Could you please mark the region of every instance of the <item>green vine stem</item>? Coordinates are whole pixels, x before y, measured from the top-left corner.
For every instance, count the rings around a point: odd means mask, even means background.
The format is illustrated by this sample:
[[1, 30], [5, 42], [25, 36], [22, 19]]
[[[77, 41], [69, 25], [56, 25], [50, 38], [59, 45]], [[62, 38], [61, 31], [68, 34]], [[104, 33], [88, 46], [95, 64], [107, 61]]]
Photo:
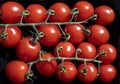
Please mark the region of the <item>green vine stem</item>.
[[50, 22], [44, 23], [46, 22], [36, 23], [24, 23], [20, 24], [22, 23], [9, 24], [5, 24], [1, 23], [0, 26], [7, 26], [5, 25], [14, 26], [32, 26], [33, 25], [38, 26], [46, 24], [52, 24], [56, 25], [60, 24], [61, 25], [72, 24], [76, 24], [87, 23], [85, 21], [81, 21], [79, 22]]
[[97, 75], [99, 78], [100, 72], [100, 64], [102, 63], [98, 63], [98, 71]]
[[50, 16], [55, 14], [55, 11], [51, 9], [50, 8], [47, 12], [48, 15], [45, 21], [45, 23], [47, 23]]
[[42, 51], [40, 51], [39, 55], [39, 59], [28, 63], [29, 67], [29, 70], [27, 74], [28, 78], [32, 76], [33, 74], [31, 72], [31, 67], [35, 64], [39, 62], [49, 62], [53, 60], [62, 61], [61, 66], [61, 70], [62, 72], [66, 70], [65, 69], [64, 64], [63, 64], [65, 60], [73, 61], [71, 60], [79, 61], [83, 61], [85, 66], [84, 71], [83, 75], [84, 74], [87, 72], [87, 68], [86, 63], [89, 62], [94, 62], [98, 63], [98, 71], [99, 69], [98, 74], [99, 76], [100, 70], [99, 71], [100, 64], [103, 62], [95, 59], [93, 59], [79, 58], [77, 55], [79, 53], [80, 53], [79, 49], [76, 50], [76, 56], [74, 57], [66, 57], [68, 58], [64, 57], [60, 57], [59, 53], [60, 51], [61, 49], [62, 51], [62, 47], [59, 47], [56, 49], [57, 53], [57, 57], [52, 58], [42, 59], [42, 55], [45, 53]]
[[78, 58], [78, 54], [82, 52], [83, 51], [79, 48], [77, 48], [75, 54], [75, 58]]
[[104, 50], [100, 50], [100, 52], [93, 58], [94, 60], [97, 59], [100, 55], [105, 56], [106, 56], [106, 51]]
[[63, 30], [60, 24], [58, 24], [58, 26], [60, 30], [62, 33], [63, 37], [65, 40], [65, 42], [69, 40], [70, 38], [70, 34], [63, 31]]
[[61, 68], [60, 66], [61, 72], [66, 72], [66, 70], [64, 64], [64, 59], [62, 59]]
[[72, 22], [76, 14], [77, 15], [79, 12], [77, 8], [74, 8], [74, 10], [73, 8], [71, 12], [72, 16], [69, 22]]
[[29, 65], [28, 71], [26, 75], [26, 78], [32, 80], [31, 78], [34, 74], [31, 69], [34, 63], [35, 62], [31, 62], [27, 65]]
[[7, 37], [7, 33], [6, 33], [8, 26], [7, 24], [6, 26], [2, 28], [2, 33], [1, 31], [0, 36], [2, 39], [6, 39]]
[[76, 22], [73, 21], [72, 23], [72, 21], [75, 16], [76, 15], [77, 15], [79, 11], [78, 12], [77, 8], [75, 8], [70, 12], [72, 12], [72, 16], [70, 20], [71, 21], [65, 22], [48, 22], [48, 20], [50, 16], [50, 15], [54, 15], [55, 13], [55, 11], [50, 9], [47, 11], [48, 16], [47, 17], [45, 21], [46, 22], [34, 23], [22, 23], [23, 19], [23, 17], [28, 16], [29, 15], [29, 11], [28, 10], [24, 10], [21, 15], [21, 19], [19, 23], [11, 24], [5, 24], [1, 23], [0, 26], [7, 26], [5, 25], [14, 26], [34, 26], [32, 25], [39, 26], [45, 24], [51, 24], [60, 25], [73, 24], [77, 24], [88, 23], [89, 20], [96, 20], [97, 18], [97, 14], [93, 14], [90, 18], [87, 19], [82, 21], [76, 21], [78, 22], [74, 21]]
[[86, 59], [84, 61], [84, 72], [86, 75], [87, 71]]
[[23, 18], [31, 14], [29, 12], [28, 10], [24, 10], [21, 14], [21, 18], [19, 24], [23, 24]]
[[33, 29], [35, 30], [34, 36], [33, 34], [32, 37], [30, 41], [31, 42], [34, 44], [36, 44], [40, 38], [41, 38], [45, 35], [44, 34], [43, 32], [39, 32], [35, 26], [36, 25], [33, 25]]
[[57, 53], [57, 57], [60, 58], [59, 51], [60, 53], [60, 49], [61, 51], [63, 47], [62, 46], [58, 46], [60, 47], [57, 47], [56, 51]]
[[[57, 56], [57, 57], [46, 59], [39, 59], [35, 61], [32, 61], [32, 64], [34, 64], [38, 62], [44, 62], [50, 60], [48, 61], [55, 60], [59, 60], [57, 61], [65, 60], [63, 61], [68, 60], [76, 60], [81, 61], [92, 62], [101, 63], [103, 62], [95, 59], [92, 59], [80, 58], [76, 56], [77, 57], [66, 57], [68, 58], [64, 57]], [[29, 65], [31, 63], [30, 61]], [[59, 52], [59, 51], [58, 50], [58, 52]], [[40, 55], [40, 54], [39, 53], [39, 55]]]
[[[50, 9], [47, 11], [47, 13], [48, 15], [45, 21], [46, 22], [34, 23], [23, 23], [23, 18], [28, 15], [29, 15], [29, 11], [26, 10], [22, 12], [21, 17], [21, 19], [19, 23], [13, 24], [7, 24], [1, 23], [0, 26], [4, 28], [3, 31], [3, 33], [6, 33], [6, 30], [8, 26], [31, 26], [33, 27], [35, 31], [35, 36], [37, 37], [33, 38], [35, 41], [35, 42], [44, 35], [43, 33], [39, 32], [38, 31], [35, 26], [38, 26], [46, 24], [47, 26], [47, 24], [51, 24], [58, 25], [63, 35], [66, 36], [66, 34], [61, 27], [61, 25], [72, 24], [77, 24], [88, 23], [89, 19], [90, 20], [96, 19], [94, 18], [98, 16], [94, 14], [94, 15], [89, 18], [85, 20], [76, 22], [76, 21], [74, 22], [73, 20], [76, 14], [78, 14], [78, 13], [77, 9], [74, 9], [70, 12], [72, 12], [72, 16], [70, 20], [71, 21], [65, 22], [48, 22], [48, 20], [50, 16], [50, 15], [54, 15], [55, 13], [56, 12]], [[78, 48], [76, 51], [75, 57], [66, 57], [68, 58], [64, 57], [60, 57], [60, 54], [59, 53], [62, 48], [63, 47], [59, 47], [58, 49], [57, 47], [57, 57], [45, 59], [42, 59], [41, 54], [43, 52], [40, 52], [40, 58], [34, 61], [28, 63], [29, 67], [29, 70], [27, 74], [26, 75], [26, 76], [29, 80], [31, 76], [32, 78], [33, 74], [31, 70], [31, 67], [35, 64], [39, 62], [43, 62], [48, 61], [46, 62], [53, 60], [55, 60], [62, 61], [62, 67], [64, 67], [64, 66], [63, 62], [66, 60], [73, 60], [84, 61], [85, 68], [86, 66], [86, 62], [94, 62], [98, 63], [98, 67], [100, 64], [101, 63], [103, 62], [95, 59], [101, 54], [97, 55], [95, 55], [97, 56], [93, 59], [80, 58], [76, 55], [81, 52]], [[83, 30], [87, 31], [84, 29], [83, 29]], [[99, 70], [98, 73], [99, 75]], [[89, 31], [88, 32], [89, 34]]]
[[96, 20], [98, 16], [97, 15], [95, 12], [89, 19], [88, 17], [88, 21], [91, 20]]

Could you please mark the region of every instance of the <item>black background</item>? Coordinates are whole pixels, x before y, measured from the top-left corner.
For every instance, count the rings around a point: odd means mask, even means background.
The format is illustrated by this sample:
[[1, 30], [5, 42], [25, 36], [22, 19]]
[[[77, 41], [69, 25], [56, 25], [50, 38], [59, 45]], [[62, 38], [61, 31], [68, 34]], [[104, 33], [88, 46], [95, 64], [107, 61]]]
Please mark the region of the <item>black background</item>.
[[[116, 18], [114, 22], [113, 22], [109, 28], [111, 34], [112, 34], [110, 42], [112, 44], [115, 46], [118, 52], [118, 56], [115, 62], [113, 63], [117, 69], [118, 73], [116, 79], [111, 82], [107, 84], [120, 84], [120, 64], [119, 66], [120, 62], [119, 58], [120, 46], [120, 39], [119, 32], [120, 34], [119, 30], [120, 31], [119, 27], [120, 27], [119, 25], [120, 21], [120, 0], [87, 0], [91, 2], [93, 2], [91, 3], [95, 6], [103, 4], [106, 4], [110, 6], [115, 10], [116, 14]], [[0, 46], [0, 84], [12, 84], [7, 78], [5, 75], [4, 70], [5, 65], [10, 61], [15, 59], [17, 58], [14, 52], [15, 52], [15, 48], [9, 49], [3, 48], [5, 47]], [[80, 1], [78, 0], [39, 0], [35, 1], [29, 0], [18, 0], [18, 2], [22, 4], [25, 8], [26, 7], [30, 4], [35, 3], [39, 3], [46, 7], [47, 8], [56, 2], [60, 1], [66, 3], [71, 7], [76, 3], [74, 2]], [[38, 75], [38, 74], [34, 68], [33, 66], [34, 73], [35, 71], [35, 76], [33, 77], [33, 81], [29, 81], [29, 79], [26, 83], [25, 81], [25, 84], [66, 84], [61, 82], [55, 77], [55, 76], [47, 78], [40, 75]], [[77, 78], [72, 82], [68, 84], [82, 84]], [[105, 84], [103, 83], [97, 79], [93, 84]], [[9, 0], [0, 0], [0, 4], [4, 3], [5, 2]]]

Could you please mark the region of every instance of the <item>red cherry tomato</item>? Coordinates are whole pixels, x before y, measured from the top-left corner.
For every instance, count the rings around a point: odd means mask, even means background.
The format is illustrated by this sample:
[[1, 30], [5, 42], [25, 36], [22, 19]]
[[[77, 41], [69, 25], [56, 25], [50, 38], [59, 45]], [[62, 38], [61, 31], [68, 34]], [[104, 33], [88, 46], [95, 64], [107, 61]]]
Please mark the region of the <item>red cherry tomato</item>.
[[20, 4], [16, 2], [10, 1], [6, 2], [1, 6], [1, 19], [3, 23], [19, 23], [21, 19], [21, 15], [22, 17], [21, 13], [24, 11], [24, 7]]
[[71, 17], [71, 12], [70, 14], [71, 10], [69, 7], [70, 6], [65, 5], [67, 4], [61, 3], [56, 3], [54, 4], [49, 8], [55, 11], [54, 15], [51, 15], [49, 19], [51, 22], [65, 22], [69, 21]]
[[[45, 62], [39, 62], [36, 64], [36, 68], [38, 72], [44, 76], [48, 77], [52, 76], [55, 72], [57, 67], [57, 61], [55, 60], [50, 60], [52, 61], [47, 62], [49, 61]], [[49, 53], [44, 53], [46, 54], [42, 55], [42, 59], [47, 59], [54, 58], [54, 56], [53, 55]]]
[[96, 47], [92, 44], [88, 42], [83, 42], [79, 44], [77, 48], [81, 50], [79, 54], [78, 52], [78, 57], [82, 58], [93, 59], [96, 55]]
[[4, 37], [3, 35], [2, 37], [3, 33], [2, 35], [3, 29], [4, 28], [0, 27], [0, 34], [1, 32], [0, 40], [0, 44], [8, 48], [11, 48], [16, 46], [21, 39], [22, 37], [22, 33], [20, 29], [16, 26], [8, 26], [6, 29], [5, 34], [8, 35]]
[[100, 66], [100, 73], [99, 77], [102, 82], [107, 82], [105, 83], [113, 81], [115, 79], [117, 72], [116, 68], [112, 65], [110, 64], [104, 64]]
[[5, 68], [5, 71], [6, 75], [9, 79], [10, 80], [15, 83], [22, 83], [26, 81], [26, 79], [25, 75], [26, 75], [28, 71], [28, 67], [27, 64], [21, 61], [15, 60], [17, 61], [12, 61], [7, 64]]
[[26, 9], [28, 11], [29, 15], [24, 17], [24, 21], [27, 23], [35, 23], [44, 22], [46, 20], [47, 16], [47, 12], [45, 8], [41, 5], [37, 4], [33, 4], [29, 5]]
[[[59, 42], [56, 46], [54, 50], [54, 55], [57, 56], [58, 56], [57, 54], [57, 50], [58, 52], [60, 57], [74, 57], [75, 55], [75, 48], [72, 43], [68, 42]], [[58, 48], [59, 48], [59, 49], [58, 50]]]
[[96, 24], [89, 27], [89, 28], [91, 32], [90, 33], [87, 37], [88, 41], [93, 44], [97, 46], [99, 46], [103, 44], [108, 42], [110, 37], [109, 31], [108, 31], [106, 27], [105, 29], [105, 27], [101, 25]]
[[42, 45], [46, 46], [50, 47], [48, 46], [54, 46], [57, 42], [58, 44], [58, 40], [59, 42], [61, 35], [60, 37], [61, 33], [59, 29], [56, 25], [41, 25], [43, 26], [39, 26], [38, 31], [43, 33], [43, 37], [40, 38], [39, 41]]
[[75, 65], [71, 62], [67, 61], [64, 61], [63, 66], [64, 71], [63, 69], [62, 71], [62, 64], [60, 63], [57, 68], [56, 72], [57, 78], [61, 81], [68, 83], [72, 81], [76, 78], [77, 73], [77, 69]]
[[100, 6], [98, 6], [95, 10], [96, 15], [97, 13], [97, 18], [96, 22], [99, 24], [104, 25], [108, 25], [112, 23], [114, 21], [115, 17], [115, 13], [113, 9], [108, 6], [104, 5]]
[[104, 44], [100, 46], [99, 47], [97, 51], [99, 53], [100, 53], [102, 49], [102, 52], [104, 50], [106, 54], [102, 55], [101, 55], [97, 58], [105, 64], [108, 64], [113, 62], [116, 58], [117, 54], [117, 52], [114, 46], [110, 44]]
[[97, 69], [95, 65], [91, 63], [86, 63], [87, 68], [86, 66], [87, 70], [86, 72], [85, 68], [85, 65], [83, 64], [79, 65], [78, 70], [78, 79], [84, 83], [90, 83], [96, 80], [97, 76]]
[[77, 8], [79, 12], [75, 19], [77, 20], [75, 21], [82, 21], [87, 19], [91, 17], [94, 13], [94, 8], [92, 4], [86, 1], [81, 1], [77, 2], [74, 6], [74, 8]]
[[30, 37], [26, 37], [24, 38], [20, 41], [16, 47], [16, 53], [19, 59], [25, 62], [29, 62], [37, 59], [40, 51], [41, 49], [41, 47], [38, 41], [36, 44], [35, 44], [31, 42], [30, 41], [31, 38]]
[[78, 44], [82, 42], [85, 38], [85, 35], [82, 29], [83, 26], [82, 25], [72, 24], [68, 24], [70, 25], [66, 25], [64, 30], [66, 30], [64, 31], [70, 35], [70, 39], [68, 41], [72, 43], [73, 44]]

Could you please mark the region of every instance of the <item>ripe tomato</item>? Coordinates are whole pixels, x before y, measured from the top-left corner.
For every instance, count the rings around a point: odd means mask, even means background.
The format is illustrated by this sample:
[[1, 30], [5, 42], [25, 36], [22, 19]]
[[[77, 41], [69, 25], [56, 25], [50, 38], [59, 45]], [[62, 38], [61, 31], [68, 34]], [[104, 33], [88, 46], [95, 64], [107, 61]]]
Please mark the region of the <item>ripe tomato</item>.
[[21, 39], [22, 37], [22, 33], [20, 29], [16, 26], [8, 26], [6, 29], [6, 33], [5, 31], [6, 36], [1, 36], [5, 34], [3, 34], [3, 29], [4, 28], [0, 27], [0, 35], [1, 33], [0, 40], [0, 44], [8, 48], [11, 48], [16, 46]]
[[[74, 57], [75, 56], [75, 48], [72, 43], [69, 42], [60, 42], [56, 46], [54, 50], [54, 54], [55, 56], [59, 56], [57, 55], [57, 49], [58, 49], [58, 52], [60, 57]], [[59, 49], [58, 48], [59, 48]]]
[[37, 4], [33, 4], [29, 5], [26, 9], [28, 11], [29, 15], [24, 17], [24, 21], [27, 23], [35, 23], [44, 22], [46, 19], [47, 15], [46, 11], [47, 12], [45, 8], [41, 5]]
[[82, 42], [85, 38], [85, 35], [82, 29], [83, 26], [82, 25], [72, 24], [68, 24], [67, 26], [66, 24], [64, 31], [70, 35], [70, 39], [68, 41], [72, 43], [73, 44], [78, 44]]
[[93, 59], [96, 55], [96, 47], [92, 44], [88, 42], [83, 42], [79, 44], [77, 48], [81, 50], [79, 54], [78, 52], [78, 57], [82, 58]]
[[25, 75], [27, 74], [28, 70], [28, 65], [22, 61], [16, 60], [14, 61], [12, 61], [7, 64], [5, 68], [5, 71], [6, 75], [9, 79], [10, 80], [15, 83], [22, 83], [26, 81], [26, 79]]
[[19, 59], [25, 62], [29, 62], [37, 59], [40, 51], [41, 49], [41, 47], [38, 41], [36, 44], [34, 44], [31, 42], [30, 41], [31, 38], [30, 37], [26, 37], [24, 38], [20, 41], [16, 47], [16, 53]]
[[96, 24], [94, 25], [93, 25], [89, 27], [90, 31], [90, 33], [87, 37], [88, 41], [93, 44], [97, 46], [101, 45], [108, 42], [108, 41], [110, 37], [109, 31], [108, 31], [106, 27], [105, 29], [105, 27], [101, 25]]
[[58, 40], [59, 42], [61, 35], [60, 37], [61, 33], [59, 29], [56, 25], [41, 25], [43, 26], [39, 26], [38, 31], [43, 33], [43, 37], [40, 38], [39, 41], [42, 45], [46, 46], [50, 47], [48, 46], [54, 46], [57, 42], [58, 44]]
[[100, 73], [99, 77], [102, 82], [110, 82], [115, 79], [117, 72], [116, 68], [112, 65], [110, 64], [104, 64], [100, 66]]
[[77, 68], [76, 67], [72, 62], [68, 61], [64, 61], [63, 66], [64, 71], [63, 69], [62, 71], [62, 64], [60, 63], [57, 68], [56, 72], [57, 78], [61, 81], [68, 83], [72, 81], [76, 78], [77, 72]]
[[97, 69], [95, 65], [91, 63], [86, 63], [87, 68], [87, 72], [85, 69], [85, 68], [84, 64], [79, 65], [78, 70], [78, 76], [79, 80], [83, 82], [84, 83], [90, 83], [94, 81], [97, 77]]
[[98, 47], [97, 53], [100, 53], [102, 49], [103, 50], [107, 53], [105, 55], [101, 55], [97, 58], [105, 64], [108, 64], [113, 62], [116, 58], [117, 54], [117, 52], [114, 46], [110, 44], [104, 44], [100, 46], [99, 45], [99, 49]]
[[1, 6], [1, 19], [3, 23], [19, 23], [21, 19], [21, 15], [22, 17], [21, 13], [24, 11], [24, 7], [20, 4], [16, 2], [10, 1], [6, 2]]
[[[52, 76], [55, 72], [57, 67], [57, 61], [55, 60], [50, 60], [52, 61], [47, 62], [49, 61], [45, 62], [39, 62], [36, 64], [36, 68], [38, 72], [44, 76], [48, 77]], [[54, 56], [53, 55], [49, 53], [44, 53], [46, 54], [42, 55], [42, 59], [47, 59], [54, 58]]]
[[55, 11], [54, 15], [51, 15], [49, 18], [50, 21], [53, 22], [65, 22], [69, 21], [71, 17], [71, 12], [70, 14], [71, 10], [69, 7], [69, 6], [66, 5], [66, 4], [58, 2], [58, 3], [53, 4], [49, 9], [51, 9]]
[[86, 1], [81, 1], [77, 2], [74, 6], [74, 8], [77, 8], [79, 12], [75, 19], [77, 21], [82, 21], [87, 19], [91, 17], [94, 13], [94, 8], [92, 4]]
[[113, 9], [108, 6], [104, 5], [100, 6], [98, 6], [95, 10], [96, 15], [97, 13], [97, 18], [96, 22], [99, 24], [104, 25], [108, 25], [112, 23], [114, 21], [115, 17], [115, 13]]

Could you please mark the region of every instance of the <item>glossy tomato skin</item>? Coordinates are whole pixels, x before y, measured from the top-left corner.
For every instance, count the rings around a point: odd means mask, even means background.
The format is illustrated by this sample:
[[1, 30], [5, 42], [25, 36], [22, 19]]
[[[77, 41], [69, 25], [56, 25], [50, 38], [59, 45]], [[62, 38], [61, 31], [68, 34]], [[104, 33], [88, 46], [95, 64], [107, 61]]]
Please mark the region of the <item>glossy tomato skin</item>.
[[36, 44], [30, 42], [31, 37], [26, 37], [24, 38], [20, 41], [16, 47], [16, 53], [19, 59], [25, 62], [29, 62], [37, 59], [40, 51], [41, 49], [41, 47], [38, 41]]
[[41, 5], [37, 4], [33, 4], [29, 5], [26, 9], [28, 11], [29, 15], [24, 17], [24, 21], [27, 23], [35, 23], [44, 22], [46, 20], [47, 16], [47, 10], [45, 9], [46, 8]]
[[77, 2], [74, 6], [74, 8], [77, 8], [79, 12], [75, 19], [77, 21], [82, 21], [87, 19], [91, 17], [94, 13], [94, 8], [92, 4], [87, 1], [81, 1]]
[[96, 15], [97, 13], [97, 18], [96, 22], [99, 24], [103, 25], [107, 25], [111, 24], [114, 20], [115, 18], [115, 14], [114, 10], [110, 7], [105, 5], [101, 6], [98, 6], [95, 10]]
[[81, 82], [86, 83], [91, 83], [96, 80], [97, 76], [97, 69], [95, 65], [91, 63], [86, 63], [87, 68], [87, 72], [86, 73], [82, 73], [85, 67], [84, 68], [84, 64], [80, 64], [78, 67], [78, 78]]
[[76, 67], [72, 62], [68, 61], [64, 61], [63, 66], [64, 64], [65, 71], [61, 71], [61, 62], [58, 66], [56, 72], [57, 77], [60, 81], [68, 83], [73, 81], [76, 77], [77, 73], [77, 68]]
[[81, 58], [93, 59], [96, 55], [96, 47], [92, 44], [88, 42], [83, 42], [79, 44], [77, 48], [78, 49], [82, 50], [80, 52], [79, 54], [78, 52], [78, 57]]
[[[7, 37], [6, 38], [2, 37], [4, 38], [0, 37], [0, 44], [6, 47], [7, 48], [11, 48], [16, 46], [21, 39], [22, 37], [22, 33], [20, 29], [16, 26], [8, 26], [6, 30]], [[0, 33], [2, 33], [3, 29], [4, 28], [0, 27]]]
[[69, 7], [69, 6], [66, 5], [66, 4], [59, 2], [54, 4], [48, 9], [51, 9], [55, 11], [55, 14], [50, 16], [49, 21], [54, 22], [65, 22], [69, 21], [71, 17], [71, 12], [70, 14], [71, 10]]
[[41, 25], [43, 26], [39, 26], [38, 31], [43, 33], [43, 37], [40, 38], [39, 41], [42, 45], [49, 47], [50, 46], [55, 46], [53, 45], [57, 44], [61, 37], [61, 35], [60, 37], [61, 33], [58, 27], [59, 26], [53, 25]]
[[100, 72], [99, 79], [103, 82], [108, 83], [106, 82], [110, 82], [114, 80], [117, 74], [117, 71], [115, 67], [111, 64], [104, 64], [100, 66]]
[[92, 24], [89, 28], [91, 32], [87, 37], [87, 40], [91, 43], [96, 46], [99, 46], [108, 42], [110, 37], [109, 30], [108, 32], [107, 28], [101, 25], [97, 24], [93, 25]]
[[[52, 61], [47, 62], [49, 61], [43, 62], [39, 62], [36, 64], [36, 68], [39, 73], [46, 77], [50, 77], [51, 76], [55, 73], [57, 66], [57, 61], [55, 60], [50, 60]], [[44, 53], [46, 54], [42, 55], [42, 59], [47, 59], [54, 58], [54, 56], [50, 53]]]
[[14, 82], [15, 83], [22, 83], [26, 81], [26, 79], [25, 75], [27, 74], [28, 70], [28, 65], [22, 61], [16, 60], [14, 61], [12, 61], [7, 64], [5, 68], [5, 71], [6, 75], [10, 81]]
[[6, 2], [1, 6], [1, 19], [3, 23], [19, 23], [21, 19], [21, 15], [22, 17], [21, 13], [24, 11], [24, 7], [20, 4], [16, 2], [10, 1]]
[[105, 64], [108, 64], [114, 62], [116, 58], [117, 54], [117, 50], [116, 49], [113, 45], [109, 44], [104, 44], [100, 46], [99, 46], [97, 50], [97, 53], [100, 53], [102, 49], [103, 50], [107, 53], [105, 55], [101, 55], [97, 58]]
[[60, 57], [74, 57], [75, 55], [75, 48], [72, 43], [68, 42], [59, 42], [56, 46], [54, 50], [54, 55], [57, 56], [57, 48], [61, 48], [60, 47], [62, 48], [58, 51]]
[[72, 24], [68, 24], [67, 26], [66, 24], [64, 31], [70, 35], [70, 39], [67, 41], [71, 42], [71, 43], [76, 45], [77, 44], [82, 43], [80, 42], [84, 41], [85, 37], [85, 35], [82, 29], [83, 25]]

